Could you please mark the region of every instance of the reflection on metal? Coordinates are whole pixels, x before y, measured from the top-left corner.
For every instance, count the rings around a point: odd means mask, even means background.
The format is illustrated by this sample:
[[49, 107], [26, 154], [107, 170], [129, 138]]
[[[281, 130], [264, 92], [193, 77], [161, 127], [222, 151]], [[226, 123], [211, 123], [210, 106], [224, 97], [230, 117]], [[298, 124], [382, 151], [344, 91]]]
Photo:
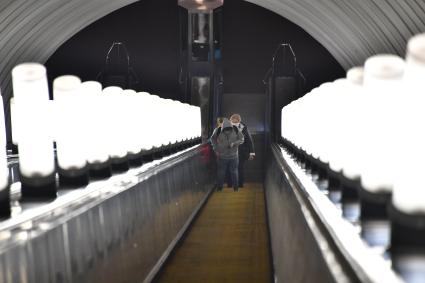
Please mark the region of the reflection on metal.
[[209, 137], [208, 129], [210, 113], [210, 92], [211, 94], [210, 85], [210, 77], [192, 77], [191, 93], [192, 97], [191, 98], [192, 104], [197, 105], [201, 108], [202, 133], [202, 139], [206, 141]]
[[204, 12], [188, 12], [184, 9], [180, 8], [180, 18], [182, 42], [186, 42], [181, 47], [181, 70], [179, 79], [180, 87], [188, 103], [201, 107], [202, 125], [202, 140], [206, 142], [214, 128], [213, 118], [217, 110], [215, 108], [219, 92], [223, 89], [219, 86], [222, 84], [221, 67], [220, 63], [221, 59], [221, 14], [221, 8]]
[[289, 156], [276, 145], [272, 145], [271, 155], [266, 175], [265, 186], [268, 215], [275, 272], [278, 282], [401, 282], [397, 275], [391, 270], [390, 265], [382, 256], [371, 249], [362, 241], [355, 227], [341, 217], [341, 213], [304, 172], [293, 162]]
[[20, 181], [19, 170], [19, 160], [17, 155], [13, 155], [13, 156], [8, 155], [8, 159], [7, 161], [9, 170], [10, 182], [11, 183], [15, 183], [19, 181]]
[[183, 7], [189, 10], [190, 11], [197, 12], [210, 11], [215, 9], [223, 5], [223, 0], [178, 0], [178, 5]]
[[181, 230], [187, 220], [212, 188], [210, 165], [207, 147], [201, 146], [186, 152], [177, 154], [160, 162], [153, 162], [119, 175], [114, 176], [108, 180], [90, 183], [86, 188], [70, 191], [61, 191], [61, 195], [52, 203], [21, 203], [14, 200], [14, 215], [11, 219], [0, 222], [0, 282], [115, 282], [119, 281], [132, 282], [142, 281], [146, 277]]
[[210, 17], [212, 17], [212, 14], [202, 13], [191, 13], [190, 16], [191, 17], [192, 31], [191, 45], [192, 47], [192, 61], [207, 62], [210, 60], [210, 21]]

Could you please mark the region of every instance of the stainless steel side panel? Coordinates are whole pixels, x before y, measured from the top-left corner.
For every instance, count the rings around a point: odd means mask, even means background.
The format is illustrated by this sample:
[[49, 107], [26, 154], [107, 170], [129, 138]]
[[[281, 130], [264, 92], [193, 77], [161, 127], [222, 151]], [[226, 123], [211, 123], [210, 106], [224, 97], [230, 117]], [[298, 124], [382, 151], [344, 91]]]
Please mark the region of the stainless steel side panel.
[[201, 146], [154, 166], [148, 166], [139, 170], [134, 170], [119, 176], [113, 176], [110, 180], [91, 184], [86, 188], [63, 195], [53, 202], [37, 208], [27, 210], [17, 216], [0, 223], [0, 282], [142, 282], [165, 252], [187, 221], [189, 217], [211, 190], [214, 176], [212, 170], [207, 148]]
[[265, 187], [267, 208], [275, 275], [275, 282], [397, 282], [401, 282], [397, 275], [391, 270], [390, 265], [381, 255], [375, 252], [364, 243], [353, 225], [343, 219], [337, 209], [330, 201], [290, 158], [288, 154], [283, 151], [276, 145], [271, 145], [266, 171]]

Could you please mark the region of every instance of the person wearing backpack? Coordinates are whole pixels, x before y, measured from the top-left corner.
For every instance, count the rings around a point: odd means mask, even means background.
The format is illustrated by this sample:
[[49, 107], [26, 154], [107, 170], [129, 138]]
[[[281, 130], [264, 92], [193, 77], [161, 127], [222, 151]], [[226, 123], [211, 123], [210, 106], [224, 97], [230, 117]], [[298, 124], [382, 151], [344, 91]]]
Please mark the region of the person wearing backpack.
[[249, 160], [253, 160], [255, 156], [254, 145], [253, 140], [247, 126], [242, 122], [242, 117], [238, 114], [233, 114], [230, 118], [231, 123], [238, 128], [239, 131], [243, 134], [244, 138], [244, 143], [239, 147], [238, 154], [239, 159], [238, 168], [238, 178], [239, 186], [241, 189], [244, 185], [244, 166], [245, 162]]
[[235, 127], [232, 124], [227, 118], [225, 118], [221, 127], [217, 129], [214, 133], [211, 138], [214, 150], [217, 156], [217, 191], [221, 191], [223, 187], [225, 175], [227, 170], [229, 170], [231, 178], [234, 191], [238, 191], [239, 186], [238, 177], [238, 149], [239, 145], [243, 144], [244, 140], [243, 134]]
[[222, 128], [224, 118], [222, 117], [218, 117], [216, 121], [216, 126], [211, 136], [208, 140], [208, 143], [210, 143], [214, 152], [215, 152], [214, 143], [213, 144], [212, 139], [215, 135], [216, 131], [221, 130], [221, 126]]

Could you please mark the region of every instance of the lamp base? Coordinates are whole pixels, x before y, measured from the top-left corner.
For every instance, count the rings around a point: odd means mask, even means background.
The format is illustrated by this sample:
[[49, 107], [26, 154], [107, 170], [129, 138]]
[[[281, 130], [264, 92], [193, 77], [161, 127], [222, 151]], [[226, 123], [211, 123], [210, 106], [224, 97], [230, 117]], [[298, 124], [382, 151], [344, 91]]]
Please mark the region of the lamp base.
[[113, 158], [111, 158], [111, 165], [112, 171], [117, 173], [121, 173], [125, 172], [129, 170], [129, 162], [127, 156], [126, 157], [118, 158], [119, 157]]
[[85, 166], [85, 167], [77, 169], [65, 169], [67, 170], [60, 168], [58, 169], [59, 177], [59, 181], [60, 187], [67, 188], [74, 188], [86, 186], [89, 183], [88, 166]]
[[388, 219], [387, 205], [391, 200], [391, 193], [385, 192], [376, 193], [370, 192], [360, 187], [359, 192], [361, 203], [361, 220], [377, 220]]
[[33, 199], [40, 200], [53, 199], [57, 197], [57, 189], [55, 173], [53, 173], [47, 176], [34, 176], [28, 177], [21, 174], [20, 178], [21, 182], [21, 201], [35, 200]]
[[10, 217], [11, 213], [10, 194], [10, 186], [7, 186], [6, 188], [0, 191], [0, 218], [5, 218]]
[[151, 162], [155, 159], [153, 159], [153, 154], [152, 149], [148, 150], [142, 150], [141, 154], [141, 158], [143, 163]]
[[142, 165], [143, 165], [142, 157], [140, 151], [139, 153], [133, 154], [129, 154], [128, 156], [129, 166], [132, 168], [138, 167]]
[[157, 160], [163, 158], [164, 156], [162, 150], [162, 148], [156, 148], [155, 146], [152, 150], [152, 156], [153, 160]]
[[413, 214], [408, 214], [398, 210], [393, 204], [389, 204], [389, 214], [391, 221], [391, 245], [390, 249], [393, 267], [401, 276], [407, 282], [422, 282], [425, 277], [425, 214], [421, 213]]
[[107, 162], [97, 163], [93, 163], [89, 165], [89, 174], [90, 178], [96, 180], [105, 179], [111, 177], [112, 175], [110, 163], [109, 161], [105, 161]]

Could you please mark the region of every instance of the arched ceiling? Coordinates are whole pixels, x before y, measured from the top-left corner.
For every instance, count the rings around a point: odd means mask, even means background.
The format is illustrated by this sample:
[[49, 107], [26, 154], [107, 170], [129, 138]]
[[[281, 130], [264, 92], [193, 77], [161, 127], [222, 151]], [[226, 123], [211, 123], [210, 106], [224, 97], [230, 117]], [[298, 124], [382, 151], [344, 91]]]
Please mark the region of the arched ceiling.
[[76, 33], [93, 22], [120, 8], [136, 1], [132, 0], [38, 0], [31, 1], [24, 0], [0, 0], [0, 85], [6, 101], [11, 92], [11, 79], [10, 77], [11, 69], [16, 65], [23, 62], [33, 61], [43, 63], [56, 51], [56, 49]]
[[[425, 31], [425, 1], [421, 0], [245, 0], [277, 13], [290, 20], [304, 29], [324, 46], [345, 69], [355, 65], [362, 64], [366, 58], [373, 54], [386, 52], [387, 53], [403, 54], [407, 40], [411, 35]], [[11, 92], [10, 73], [12, 68], [19, 63], [29, 61], [35, 61], [43, 63], [55, 52], [58, 47], [76, 33], [93, 22], [115, 10], [137, 1], [135, 0], [38, 0], [34, 1], [22, 0], [1, 0], [0, 8], [0, 85], [7, 97]]]
[[425, 1], [421, 0], [245, 0], [275, 12], [295, 23], [305, 30], [325, 47], [345, 69], [362, 64], [366, 58], [374, 54], [383, 53], [404, 54], [407, 40], [414, 34], [425, 32]]

